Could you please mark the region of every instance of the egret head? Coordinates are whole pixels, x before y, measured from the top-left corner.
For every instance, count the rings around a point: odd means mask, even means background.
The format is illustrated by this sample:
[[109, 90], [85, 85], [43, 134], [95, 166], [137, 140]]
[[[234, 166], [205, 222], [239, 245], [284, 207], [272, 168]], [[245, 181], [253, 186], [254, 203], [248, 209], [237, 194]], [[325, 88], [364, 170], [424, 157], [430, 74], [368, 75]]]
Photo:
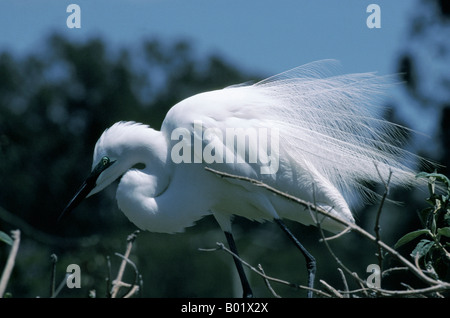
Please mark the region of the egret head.
[[132, 152], [130, 151], [130, 147], [134, 147], [133, 143], [133, 139], [129, 136], [127, 127], [131, 127], [133, 123], [118, 122], [103, 133], [95, 145], [92, 168], [91, 172], [62, 213], [59, 219], [66, 215], [78, 206], [83, 199], [101, 191], [121, 176], [132, 165], [129, 160], [133, 160]]
[[161, 171], [166, 161], [167, 151], [167, 146], [165, 140], [159, 131], [155, 131], [146, 125], [133, 122], [122, 122], [117, 123], [105, 130], [97, 142], [95, 146], [91, 173], [83, 183], [73, 198], [64, 210], [59, 218], [76, 208], [83, 199], [101, 191], [120, 177], [128, 170], [135, 167], [141, 170], [142, 166], [146, 167], [149, 160], [156, 171]]

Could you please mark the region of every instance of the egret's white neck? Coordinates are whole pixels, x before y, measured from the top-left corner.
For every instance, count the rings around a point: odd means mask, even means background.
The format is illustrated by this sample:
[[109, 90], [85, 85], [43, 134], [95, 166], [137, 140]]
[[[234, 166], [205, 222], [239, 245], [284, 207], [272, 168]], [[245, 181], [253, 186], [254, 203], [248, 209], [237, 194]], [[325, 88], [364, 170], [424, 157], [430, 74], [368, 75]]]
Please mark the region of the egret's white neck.
[[121, 181], [118, 191], [129, 191], [132, 189], [145, 187], [149, 196], [157, 195], [163, 189], [167, 186], [172, 167], [170, 159], [168, 156], [168, 146], [166, 140], [161, 132], [147, 127], [139, 131], [131, 130], [125, 133], [130, 135], [123, 138], [128, 141], [124, 143], [120, 162], [117, 162], [117, 169], [122, 170], [123, 175]]
[[[168, 146], [166, 140], [161, 132], [149, 129], [147, 136], [141, 136], [146, 142], [137, 142], [138, 146], [130, 150], [129, 158], [127, 159], [129, 168], [123, 175], [119, 184], [116, 197], [119, 207], [128, 218], [135, 224], [141, 228], [150, 229], [146, 224], [151, 224], [156, 225], [162, 223], [152, 219], [160, 217], [163, 214], [155, 199], [162, 194], [167, 188], [169, 184], [173, 166], [172, 162], [168, 154]], [[142, 169], [133, 168], [140, 163], [146, 166]], [[167, 232], [163, 229], [162, 232]]]
[[[113, 127], [100, 139], [98, 155], [106, 153], [115, 161], [105, 172], [110, 173], [107, 181], [112, 180], [122, 175], [117, 191], [116, 196], [119, 208], [128, 218], [132, 222], [140, 228], [154, 232], [172, 233], [183, 231], [185, 227], [189, 226], [208, 212], [209, 203], [204, 200], [199, 200], [195, 196], [199, 194], [195, 188], [180, 189], [181, 183], [175, 183], [175, 187], [170, 185], [171, 180], [177, 177], [177, 166], [171, 161], [168, 139], [165, 132], [156, 131], [146, 126], [130, 123], [124, 123]], [[200, 173], [205, 173], [201, 165], [187, 169], [192, 173], [180, 179], [194, 178]], [[185, 196], [181, 198], [174, 196], [174, 192]], [[192, 200], [192, 204], [186, 206], [186, 200]], [[199, 169], [193, 172], [192, 168]], [[110, 145], [110, 150], [106, 148]], [[143, 169], [140, 164], [144, 164]]]

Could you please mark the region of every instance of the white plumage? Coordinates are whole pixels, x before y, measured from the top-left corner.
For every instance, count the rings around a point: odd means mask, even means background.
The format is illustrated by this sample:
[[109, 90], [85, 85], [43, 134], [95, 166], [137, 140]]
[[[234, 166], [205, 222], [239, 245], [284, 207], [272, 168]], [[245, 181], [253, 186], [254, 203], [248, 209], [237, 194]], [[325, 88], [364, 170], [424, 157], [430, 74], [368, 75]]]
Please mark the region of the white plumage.
[[[335, 61], [320, 61], [303, 66], [248, 86], [234, 86], [193, 96], [182, 101], [170, 109], [159, 132], [138, 123], [120, 122], [107, 129], [96, 144], [93, 161], [93, 169], [104, 155], [117, 162], [101, 174], [91, 194], [99, 191], [123, 174], [118, 190], [118, 205], [138, 227], [159, 232], [179, 232], [204, 215], [214, 213], [222, 220], [236, 214], [259, 220], [283, 216], [309, 225], [315, 222], [308, 212], [266, 192], [242, 181], [218, 178], [202, 168], [207, 165], [224, 172], [258, 179], [280, 190], [317, 204], [349, 220], [354, 221], [344, 196], [371, 193], [363, 186], [364, 181], [381, 182], [377, 169], [386, 180], [392, 169], [391, 185], [408, 185], [414, 182], [414, 172], [403, 162], [409, 162], [415, 157], [396, 145], [402, 136], [397, 126], [379, 118], [380, 106], [376, 104], [388, 83], [388, 79], [369, 73], [338, 75], [330, 75], [325, 72], [336, 67]], [[249, 151], [260, 145], [246, 142], [247, 162], [237, 163], [237, 149], [228, 149], [225, 141], [226, 131], [233, 128], [252, 129], [259, 133], [263, 127], [268, 133], [267, 148], [257, 150], [270, 154], [272, 150], [277, 151], [278, 168], [275, 174], [261, 174], [260, 163], [248, 162]], [[224, 160], [198, 164], [196, 160], [207, 145], [217, 151], [222, 150]], [[190, 162], [173, 163], [172, 148], [184, 139], [183, 149], [191, 151]], [[270, 131], [279, 133], [279, 149], [270, 149]], [[322, 227], [336, 232], [343, 227], [327, 220]], [[144, 170], [130, 169], [137, 163], [147, 164]], [[227, 201], [232, 198], [241, 198], [236, 207]], [[214, 128], [217, 134], [202, 135], [209, 128]], [[228, 163], [225, 157], [231, 153], [236, 159]], [[172, 135], [178, 129], [190, 136]], [[229, 230], [230, 226], [226, 221], [221, 221], [222, 226]], [[194, 144], [201, 144], [200, 148], [194, 149]], [[202, 130], [194, 130], [194, 123]]]
[[[336, 68], [335, 61], [319, 61], [300, 67], [251, 85], [240, 85], [195, 95], [170, 108], [159, 132], [145, 125], [132, 122], [118, 122], [105, 131], [96, 144], [93, 159], [93, 176], [76, 196], [92, 195], [122, 176], [117, 192], [118, 207], [140, 228], [157, 232], [179, 232], [206, 214], [213, 214], [225, 232], [231, 233], [231, 215], [239, 215], [257, 220], [290, 219], [309, 225], [317, 222], [308, 210], [244, 181], [220, 178], [203, 168], [209, 166], [220, 171], [260, 180], [275, 188], [316, 204], [349, 221], [355, 222], [345, 196], [356, 194], [371, 194], [363, 182], [381, 182], [379, 174], [386, 179], [392, 170], [391, 185], [410, 185], [415, 182], [414, 173], [408, 166], [419, 158], [400, 148], [401, 128], [380, 118], [380, 97], [390, 80], [371, 73], [336, 75], [329, 71]], [[343, 225], [326, 218], [320, 225], [333, 232], [344, 229]], [[244, 148], [238, 147], [239, 134], [244, 134]], [[79, 199], [72, 201], [66, 210], [74, 208]], [[140, 170], [132, 167], [141, 162], [146, 167]]]

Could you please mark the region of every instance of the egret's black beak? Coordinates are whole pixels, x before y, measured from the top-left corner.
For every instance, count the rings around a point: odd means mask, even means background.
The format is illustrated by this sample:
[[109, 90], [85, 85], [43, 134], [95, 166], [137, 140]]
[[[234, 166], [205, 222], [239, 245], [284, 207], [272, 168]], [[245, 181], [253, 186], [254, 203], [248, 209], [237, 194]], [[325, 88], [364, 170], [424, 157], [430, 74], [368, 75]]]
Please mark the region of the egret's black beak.
[[107, 157], [103, 157], [102, 159], [92, 171], [91, 173], [83, 183], [77, 192], [66, 207], [58, 218], [57, 222], [59, 222], [80, 204], [83, 199], [86, 198], [89, 193], [95, 188], [97, 180], [101, 173], [114, 163], [116, 161], [112, 161]]

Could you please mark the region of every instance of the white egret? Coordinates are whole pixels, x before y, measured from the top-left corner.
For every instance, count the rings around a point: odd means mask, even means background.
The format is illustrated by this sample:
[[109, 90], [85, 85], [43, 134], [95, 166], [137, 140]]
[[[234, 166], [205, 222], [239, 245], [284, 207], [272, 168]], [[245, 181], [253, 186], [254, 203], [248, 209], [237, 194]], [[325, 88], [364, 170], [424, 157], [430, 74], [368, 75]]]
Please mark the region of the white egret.
[[[120, 210], [139, 228], [154, 232], [171, 233], [180, 232], [204, 216], [212, 213], [224, 232], [231, 250], [237, 254], [231, 228], [232, 214], [255, 220], [273, 220], [282, 228], [305, 256], [308, 270], [308, 286], [313, 286], [316, 265], [314, 259], [287, 228], [282, 219], [292, 220], [308, 225], [316, 225], [314, 215], [294, 203], [244, 181], [222, 178], [205, 170], [206, 166], [228, 173], [260, 180], [268, 185], [315, 204], [350, 222], [355, 222], [345, 196], [349, 193], [370, 194], [362, 182], [367, 181], [378, 182], [392, 171], [391, 185], [410, 185], [415, 182], [414, 173], [405, 162], [416, 158], [399, 147], [396, 139], [400, 137], [399, 127], [382, 119], [373, 111], [378, 98], [386, 83], [385, 79], [371, 73], [332, 75], [327, 70], [335, 65], [335, 61], [321, 61], [308, 64], [262, 81], [253, 85], [239, 85], [196, 95], [179, 102], [169, 110], [159, 131], [136, 122], [119, 122], [104, 131], [95, 146], [91, 173], [62, 214], [74, 209], [82, 199], [100, 191], [120, 177], [116, 198]], [[252, 292], [240, 262], [234, 258], [245, 297], [252, 297]], [[332, 232], [344, 230], [342, 224], [328, 218], [320, 221], [321, 227]], [[137, 164], [146, 165], [141, 169], [135, 168]]]

